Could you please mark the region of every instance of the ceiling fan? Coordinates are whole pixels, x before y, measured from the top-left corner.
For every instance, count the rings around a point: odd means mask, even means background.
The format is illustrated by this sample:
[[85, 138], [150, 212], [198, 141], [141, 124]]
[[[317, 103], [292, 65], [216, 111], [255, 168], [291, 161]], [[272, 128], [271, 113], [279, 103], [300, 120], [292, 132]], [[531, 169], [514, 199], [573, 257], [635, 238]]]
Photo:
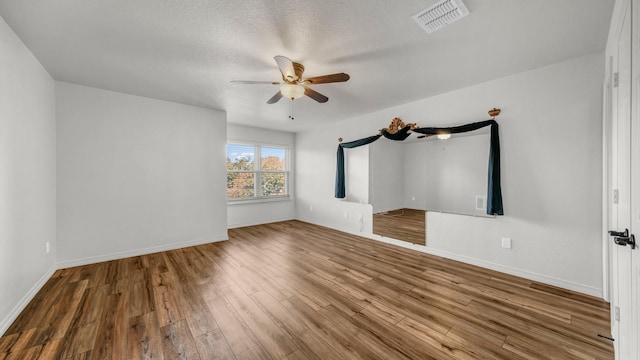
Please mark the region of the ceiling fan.
[[350, 77], [347, 73], [341, 73], [312, 77], [304, 79], [302, 77], [305, 68], [302, 64], [295, 62], [284, 56], [275, 56], [274, 58], [280, 70], [283, 82], [255, 81], [241, 81], [235, 80], [231, 83], [248, 84], [267, 84], [280, 85], [280, 90], [266, 102], [269, 104], [273, 104], [279, 101], [283, 97], [289, 98], [293, 100], [297, 99], [305, 95], [320, 103], [328, 102], [328, 97], [310, 88], [309, 85], [349, 81]]

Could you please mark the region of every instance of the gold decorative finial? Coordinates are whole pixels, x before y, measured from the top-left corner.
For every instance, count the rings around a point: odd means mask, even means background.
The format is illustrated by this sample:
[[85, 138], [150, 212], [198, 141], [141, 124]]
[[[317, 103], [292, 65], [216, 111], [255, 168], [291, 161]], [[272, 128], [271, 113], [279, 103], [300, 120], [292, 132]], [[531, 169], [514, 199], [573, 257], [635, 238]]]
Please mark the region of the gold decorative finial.
[[494, 108], [488, 111], [488, 113], [492, 118], [493, 119], [500, 114], [501, 110], [497, 108], [494, 107]]
[[403, 129], [404, 127], [409, 126], [410, 130], [413, 130], [418, 127], [415, 123], [411, 123], [405, 124], [401, 119], [396, 117], [392, 120], [390, 124], [387, 128], [381, 129], [381, 131], [384, 130], [388, 133], [391, 134], [395, 134], [399, 131]]

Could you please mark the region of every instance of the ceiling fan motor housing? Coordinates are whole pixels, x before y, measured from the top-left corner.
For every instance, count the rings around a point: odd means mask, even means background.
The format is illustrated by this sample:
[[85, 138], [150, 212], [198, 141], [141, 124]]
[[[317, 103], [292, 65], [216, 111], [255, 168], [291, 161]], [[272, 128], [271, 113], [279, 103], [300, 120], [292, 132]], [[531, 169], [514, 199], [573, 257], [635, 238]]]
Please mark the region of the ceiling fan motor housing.
[[299, 63], [295, 62], [292, 62], [294, 70], [296, 77], [295, 79], [288, 79], [286, 80], [293, 81], [298, 81], [302, 79], [302, 75], [305, 69], [303, 65]]

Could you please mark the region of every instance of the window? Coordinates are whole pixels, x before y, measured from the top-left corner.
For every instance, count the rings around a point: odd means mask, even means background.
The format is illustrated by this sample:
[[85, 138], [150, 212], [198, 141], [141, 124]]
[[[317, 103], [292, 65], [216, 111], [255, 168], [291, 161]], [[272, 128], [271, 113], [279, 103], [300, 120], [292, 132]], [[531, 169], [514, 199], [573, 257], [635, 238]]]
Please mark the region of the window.
[[288, 159], [288, 149], [283, 147], [237, 144], [227, 144], [227, 200], [252, 200], [288, 197], [288, 176], [289, 172]]

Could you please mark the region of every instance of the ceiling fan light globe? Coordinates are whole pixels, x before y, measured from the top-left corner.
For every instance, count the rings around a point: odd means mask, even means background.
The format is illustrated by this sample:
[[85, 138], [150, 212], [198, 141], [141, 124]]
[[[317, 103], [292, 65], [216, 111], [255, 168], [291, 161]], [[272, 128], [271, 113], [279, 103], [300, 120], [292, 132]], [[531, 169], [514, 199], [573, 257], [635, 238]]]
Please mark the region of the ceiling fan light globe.
[[296, 84], [283, 84], [280, 88], [281, 93], [284, 97], [289, 98], [293, 100], [297, 99], [305, 95], [305, 90], [303, 86]]
[[451, 134], [447, 134], [449, 133], [445, 134], [438, 134], [437, 137], [438, 139], [443, 140], [449, 139], [451, 136]]

